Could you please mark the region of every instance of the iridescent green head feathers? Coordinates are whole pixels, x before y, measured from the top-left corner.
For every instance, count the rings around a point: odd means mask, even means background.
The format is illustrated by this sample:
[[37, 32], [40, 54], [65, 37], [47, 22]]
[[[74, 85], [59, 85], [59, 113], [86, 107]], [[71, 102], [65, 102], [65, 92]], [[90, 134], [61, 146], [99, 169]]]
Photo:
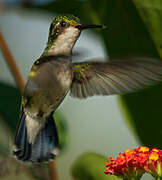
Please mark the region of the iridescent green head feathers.
[[66, 15], [61, 15], [55, 18], [55, 20], [51, 23], [56, 24], [61, 20], [65, 21], [66, 22], [72, 24], [70, 25], [79, 24], [80, 23], [80, 19], [77, 17], [73, 15], [68, 14]]

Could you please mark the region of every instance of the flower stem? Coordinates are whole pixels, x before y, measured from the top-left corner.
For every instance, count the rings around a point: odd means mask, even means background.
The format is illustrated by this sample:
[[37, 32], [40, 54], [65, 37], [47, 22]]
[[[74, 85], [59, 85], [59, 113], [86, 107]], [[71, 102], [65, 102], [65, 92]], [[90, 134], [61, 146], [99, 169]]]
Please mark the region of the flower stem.
[[[4, 38], [3, 37], [2, 33], [0, 31], [0, 47], [2, 51], [4, 57], [13, 76], [16, 82], [16, 83], [21, 91], [22, 92], [23, 92], [24, 86], [24, 82], [20, 72], [10, 51], [6, 42]], [[53, 161], [52, 161], [47, 164], [47, 165], [50, 171], [51, 179], [52, 180], [58, 180], [57, 173], [55, 165]], [[45, 179], [46, 179], [46, 177], [42, 178]], [[42, 174], [43, 176], [43, 173]]]

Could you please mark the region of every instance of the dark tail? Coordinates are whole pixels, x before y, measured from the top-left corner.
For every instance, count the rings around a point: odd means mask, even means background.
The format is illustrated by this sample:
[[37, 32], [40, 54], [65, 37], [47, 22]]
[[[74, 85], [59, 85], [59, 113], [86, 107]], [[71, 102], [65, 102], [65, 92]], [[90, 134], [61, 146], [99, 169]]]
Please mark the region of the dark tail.
[[55, 158], [56, 152], [58, 149], [58, 137], [55, 123], [53, 117], [53, 113], [50, 115], [44, 128], [38, 133], [34, 142], [34, 144], [32, 144], [28, 142], [26, 124], [26, 117], [25, 113], [22, 113], [21, 117], [16, 133], [14, 141], [14, 148], [13, 153], [16, 158], [21, 161], [32, 162], [46, 162]]

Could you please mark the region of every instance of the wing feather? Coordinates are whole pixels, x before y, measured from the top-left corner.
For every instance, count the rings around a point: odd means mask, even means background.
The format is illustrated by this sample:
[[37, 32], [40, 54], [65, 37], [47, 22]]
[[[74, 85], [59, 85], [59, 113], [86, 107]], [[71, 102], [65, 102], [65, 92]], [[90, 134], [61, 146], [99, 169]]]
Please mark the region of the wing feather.
[[71, 88], [71, 95], [75, 97], [82, 98], [87, 98], [88, 96], [99, 95], [123, 94], [132, 92], [150, 85], [152, 85], [162, 80], [162, 61], [156, 60], [146, 60], [140, 59], [142, 60], [130, 60], [107, 62], [96, 62], [98, 61], [91, 62], [73, 63], [73, 82]]

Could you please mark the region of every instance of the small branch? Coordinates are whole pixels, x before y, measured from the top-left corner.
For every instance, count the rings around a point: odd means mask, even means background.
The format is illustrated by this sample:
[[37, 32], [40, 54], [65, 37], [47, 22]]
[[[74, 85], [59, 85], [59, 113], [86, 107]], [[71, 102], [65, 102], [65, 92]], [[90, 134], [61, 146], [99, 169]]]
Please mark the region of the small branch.
[[21, 91], [22, 92], [24, 88], [24, 83], [22, 77], [18, 68], [12, 55], [8, 47], [6, 42], [5, 41], [1, 32], [0, 33], [0, 47], [2, 51], [4, 57], [6, 61], [11, 72], [12, 73], [17, 85], [19, 86], [19, 88]]
[[57, 172], [55, 164], [53, 161], [49, 162], [48, 164], [49, 170], [50, 168], [51, 179], [56, 180], [58, 180]]
[[[23, 92], [24, 86], [24, 82], [20, 72], [10, 51], [6, 42], [4, 38], [3, 37], [2, 33], [0, 31], [0, 47], [2, 51], [4, 57], [13, 76], [16, 82], [16, 83], [21, 91], [22, 92]], [[55, 165], [53, 161], [52, 161], [47, 164], [47, 165], [49, 169], [51, 177], [51, 180], [58, 180], [57, 175], [56, 169]], [[41, 172], [41, 173], [44, 178], [44, 180], [47, 180], [47, 176], [44, 175], [44, 172]], [[41, 171], [41, 169], [38, 170]]]

